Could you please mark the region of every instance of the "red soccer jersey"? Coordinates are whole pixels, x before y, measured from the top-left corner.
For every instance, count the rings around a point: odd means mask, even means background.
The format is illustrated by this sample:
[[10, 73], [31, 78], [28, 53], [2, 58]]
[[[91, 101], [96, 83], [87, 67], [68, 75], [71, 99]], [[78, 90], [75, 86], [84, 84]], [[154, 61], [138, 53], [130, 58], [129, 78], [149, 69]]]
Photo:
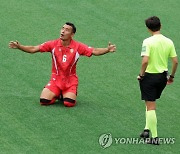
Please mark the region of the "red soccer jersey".
[[40, 45], [40, 52], [51, 52], [52, 56], [52, 74], [54, 74], [67, 77], [72, 75], [76, 75], [76, 64], [80, 55], [82, 55], [90, 57], [92, 54], [93, 48], [91, 48], [84, 44], [76, 41], [75, 40], [71, 40], [70, 45], [67, 47], [63, 46], [60, 39], [55, 39], [57, 40], [48, 41]]

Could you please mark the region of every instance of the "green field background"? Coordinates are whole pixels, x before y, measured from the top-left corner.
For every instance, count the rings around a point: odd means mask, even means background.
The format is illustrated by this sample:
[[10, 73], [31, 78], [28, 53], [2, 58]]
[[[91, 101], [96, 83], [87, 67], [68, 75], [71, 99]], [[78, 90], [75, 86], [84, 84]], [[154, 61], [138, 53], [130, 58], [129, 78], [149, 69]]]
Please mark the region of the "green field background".
[[[173, 40], [178, 54], [180, 54], [180, 36], [179, 32], [180, 28], [180, 0], [83, 0], [0, 0], [0, 46], [0, 141], [0, 153], [3, 154], [67, 154], [97, 154], [101, 153], [118, 154], [142, 154], [176, 154], [180, 153], [179, 147], [180, 145], [180, 112], [179, 91], [180, 87], [179, 70], [177, 72], [174, 84], [167, 87], [164, 91], [161, 99], [157, 101], [158, 133], [159, 137], [175, 137], [175, 144], [171, 145], [164, 144], [159, 146], [146, 145], [140, 144], [117, 144], [113, 143], [109, 148], [104, 149], [99, 145], [98, 140], [101, 134], [107, 133], [111, 133], [113, 137], [138, 137], [144, 127], [145, 119], [144, 115], [145, 111], [144, 103], [140, 99], [140, 93], [138, 83], [136, 79], [140, 69], [141, 61], [140, 53], [142, 40], [150, 36], [144, 24], [144, 20], [150, 16], [155, 15], [160, 17], [162, 24], [162, 33]], [[117, 52], [97, 57], [80, 57], [77, 67], [77, 72], [79, 76], [79, 85], [77, 101], [77, 106], [73, 108], [66, 108], [60, 102], [52, 106], [44, 107], [39, 105], [39, 97], [43, 88], [49, 80], [51, 71], [51, 55], [48, 53], [29, 54], [7, 48], [10, 40], [17, 40], [26, 45], [35, 45], [40, 44], [46, 41], [58, 38], [61, 26], [68, 21], [73, 22], [77, 28], [77, 32], [74, 38], [75, 39], [94, 47], [106, 47], [109, 41], [116, 44], [117, 48]]]

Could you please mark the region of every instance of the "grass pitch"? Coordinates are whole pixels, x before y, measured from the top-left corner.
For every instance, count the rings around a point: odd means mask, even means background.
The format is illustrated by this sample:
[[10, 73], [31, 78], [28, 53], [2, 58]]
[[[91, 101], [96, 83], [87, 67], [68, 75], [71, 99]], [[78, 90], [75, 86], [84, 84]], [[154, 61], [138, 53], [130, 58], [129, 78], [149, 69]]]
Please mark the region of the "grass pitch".
[[[166, 88], [161, 98], [157, 103], [158, 133], [160, 137], [175, 137], [175, 144], [157, 146], [138, 144], [117, 144], [113, 141], [112, 145], [108, 148], [104, 149], [99, 145], [98, 140], [100, 135], [106, 133], [111, 133], [113, 137], [138, 137], [144, 126], [145, 120], [144, 115], [145, 109], [144, 104], [140, 99], [140, 93], [136, 77], [139, 72], [141, 61], [140, 53], [142, 41], [149, 35], [144, 24], [144, 19], [150, 16], [155, 15], [160, 17], [162, 24], [162, 33], [173, 40], [178, 54], [180, 49], [179, 38], [179, 28], [180, 4], [178, 0], [169, 1], [169, 0], [150, 1], [144, 0], [133, 1], [113, 0], [91, 0], [87, 1], [73, 0], [60, 1], [56, 0], [51, 1], [49, 0], [9, 0], [5, 1], [1, 1], [1, 19], [0, 36], [1, 46], [0, 59], [1, 63], [0, 76], [0, 118], [0, 153], [6, 153], [10, 154], [21, 153], [50, 153], [57, 154], [61, 153], [66, 154], [75, 153], [79, 154], [84, 153], [145, 153], [149, 154], [154, 153], [164, 154], [179, 153], [180, 126], [179, 119], [179, 90], [180, 86], [179, 71], [177, 72], [174, 84]], [[79, 85], [77, 101], [77, 106], [73, 108], [66, 108], [61, 104], [45, 107], [39, 106], [39, 96], [43, 87], [49, 80], [51, 69], [51, 55], [39, 53], [32, 55], [8, 48], [8, 42], [11, 40], [17, 40], [26, 45], [36, 45], [59, 37], [59, 33], [60, 27], [67, 21], [72, 21], [78, 29], [74, 39], [95, 47], [106, 47], [109, 41], [117, 45], [117, 49], [116, 53], [91, 58], [81, 57], [77, 67], [77, 72], [79, 76]]]

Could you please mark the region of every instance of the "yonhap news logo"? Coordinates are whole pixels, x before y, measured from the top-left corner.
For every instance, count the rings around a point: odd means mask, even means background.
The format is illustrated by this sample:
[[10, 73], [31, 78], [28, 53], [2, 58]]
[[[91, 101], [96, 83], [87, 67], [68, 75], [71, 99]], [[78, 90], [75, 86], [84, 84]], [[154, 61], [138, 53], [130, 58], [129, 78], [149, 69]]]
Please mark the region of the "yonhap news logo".
[[102, 134], [99, 138], [99, 142], [100, 146], [104, 149], [111, 146], [112, 142], [113, 142], [112, 135], [109, 133], [105, 134]]
[[[124, 138], [126, 137], [115, 137], [113, 138], [111, 133], [105, 133], [101, 135], [100, 134], [99, 141], [99, 145], [104, 149], [108, 148], [109, 147], [113, 144], [117, 145], [118, 144], [147, 144], [148, 139], [151, 139], [149, 138], [145, 139], [141, 138], [128, 137]], [[159, 143], [161, 144], [165, 144], [169, 145], [170, 144], [175, 144], [175, 138], [171, 137], [172, 138], [159, 138]]]

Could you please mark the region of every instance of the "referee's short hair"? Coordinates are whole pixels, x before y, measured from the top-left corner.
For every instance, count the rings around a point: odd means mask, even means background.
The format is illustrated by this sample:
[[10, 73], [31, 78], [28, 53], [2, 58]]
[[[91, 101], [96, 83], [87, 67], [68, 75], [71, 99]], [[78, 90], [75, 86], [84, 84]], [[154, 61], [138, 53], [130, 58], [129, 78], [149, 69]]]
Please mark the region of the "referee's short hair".
[[145, 20], [146, 27], [152, 31], [154, 32], [159, 31], [161, 27], [161, 23], [159, 18], [157, 16], [153, 16], [148, 18]]
[[65, 24], [71, 26], [72, 28], [73, 33], [75, 34], [76, 32], [76, 28], [74, 24], [70, 22], [66, 22]]

